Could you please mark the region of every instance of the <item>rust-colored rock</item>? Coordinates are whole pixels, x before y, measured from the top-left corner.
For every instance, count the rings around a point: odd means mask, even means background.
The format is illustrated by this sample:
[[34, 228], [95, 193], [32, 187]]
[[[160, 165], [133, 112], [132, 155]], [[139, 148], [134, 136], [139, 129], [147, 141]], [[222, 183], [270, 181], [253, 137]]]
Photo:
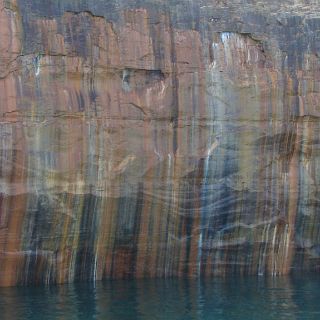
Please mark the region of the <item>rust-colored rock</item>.
[[320, 262], [318, 175], [319, 160], [320, 36], [320, 10], [318, 6], [298, 1], [270, 1], [263, 6], [257, 1], [176, 1], [128, 1], [127, 5], [100, 0], [74, 1], [0, 0], [0, 282], [0, 286], [67, 282], [108, 278], [194, 276], [262, 274], [279, 275], [297, 271], [318, 271]]

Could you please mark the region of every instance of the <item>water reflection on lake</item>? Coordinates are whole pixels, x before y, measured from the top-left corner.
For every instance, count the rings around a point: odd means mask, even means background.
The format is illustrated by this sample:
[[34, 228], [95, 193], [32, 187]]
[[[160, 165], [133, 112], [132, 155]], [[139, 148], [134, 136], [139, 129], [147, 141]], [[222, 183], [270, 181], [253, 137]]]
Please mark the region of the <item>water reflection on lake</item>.
[[168, 320], [209, 319], [302, 319], [320, 319], [320, 276], [305, 276], [301, 277], [258, 278], [254, 277], [242, 278], [191, 280], [133, 280], [102, 282], [95, 285], [87, 284], [68, 285], [46, 288], [42, 287], [16, 288], [0, 288], [0, 319], [33, 319], [64, 319], [68, 320], [77, 319], [100, 319], [125, 320], [136, 319], [151, 320], [164, 319]]

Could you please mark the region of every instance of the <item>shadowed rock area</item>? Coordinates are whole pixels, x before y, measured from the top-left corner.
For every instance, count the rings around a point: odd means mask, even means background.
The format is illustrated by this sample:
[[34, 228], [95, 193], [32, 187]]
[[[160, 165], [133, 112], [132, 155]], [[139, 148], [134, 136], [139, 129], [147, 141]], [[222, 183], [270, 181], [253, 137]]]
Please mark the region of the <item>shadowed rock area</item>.
[[0, 286], [47, 284], [120, 278], [249, 275], [281, 275], [297, 272], [319, 271], [320, 263], [320, 104], [320, 6], [318, 1], [192, 0], [80, 0], [0, 0]]

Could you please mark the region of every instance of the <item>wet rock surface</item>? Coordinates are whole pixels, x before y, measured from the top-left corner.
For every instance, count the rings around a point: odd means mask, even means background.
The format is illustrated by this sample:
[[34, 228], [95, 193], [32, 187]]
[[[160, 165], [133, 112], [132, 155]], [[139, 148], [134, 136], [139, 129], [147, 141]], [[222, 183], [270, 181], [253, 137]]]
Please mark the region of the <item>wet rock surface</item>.
[[318, 271], [320, 262], [319, 167], [320, 99], [320, 8], [316, 1], [180, 1], [176, 0], [114, 1], [91, 0], [81, 1], [0, 0], [0, 286], [46, 283], [57, 283], [108, 278], [239, 275], [254, 274], [282, 275], [293, 272]]

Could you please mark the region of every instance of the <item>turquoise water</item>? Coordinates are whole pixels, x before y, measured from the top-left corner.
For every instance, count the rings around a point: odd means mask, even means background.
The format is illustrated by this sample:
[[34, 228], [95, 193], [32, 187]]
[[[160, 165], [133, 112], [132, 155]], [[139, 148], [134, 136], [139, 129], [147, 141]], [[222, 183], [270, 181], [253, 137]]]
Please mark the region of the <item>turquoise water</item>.
[[250, 277], [241, 279], [233, 278], [225, 279], [185, 280], [139, 280], [102, 282], [95, 285], [85, 284], [67, 285], [47, 288], [43, 287], [21, 288], [6, 288], [0, 289], [0, 319], [20, 320], [35, 319], [64, 319], [68, 320], [77, 319], [85, 320], [92, 319], [131, 320], [135, 319], [152, 320], [163, 319], [167, 320], [220, 319], [256, 319], [260, 320], [267, 319], [320, 319], [320, 276], [304, 276], [295, 278], [284, 277], [276, 278], [262, 278]]

